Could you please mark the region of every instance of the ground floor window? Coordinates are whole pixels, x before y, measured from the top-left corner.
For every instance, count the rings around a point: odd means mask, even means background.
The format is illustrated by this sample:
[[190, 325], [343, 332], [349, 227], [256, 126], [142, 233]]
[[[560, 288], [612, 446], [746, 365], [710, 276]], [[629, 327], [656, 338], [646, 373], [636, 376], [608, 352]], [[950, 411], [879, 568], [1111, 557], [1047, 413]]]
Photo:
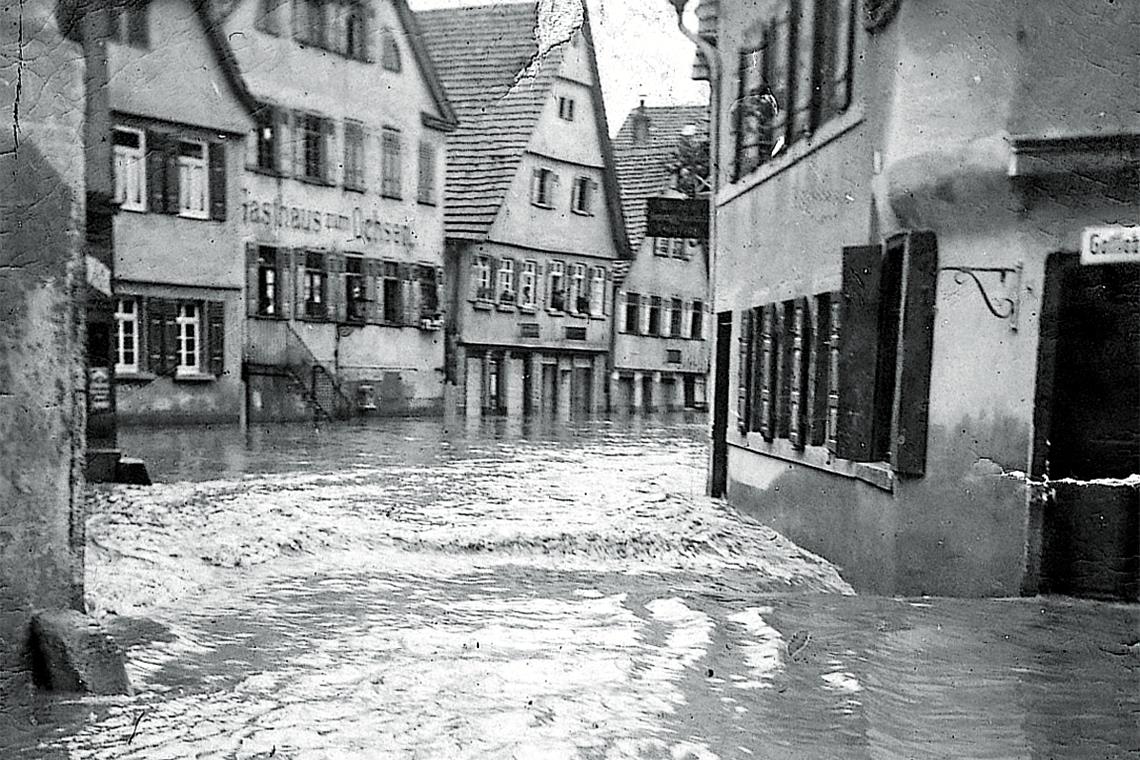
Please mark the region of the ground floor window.
[[198, 374], [200, 366], [199, 356], [201, 327], [199, 307], [196, 303], [181, 303], [178, 307], [178, 311], [176, 319], [177, 333], [177, 360], [176, 371], [180, 374]]
[[173, 299], [147, 296], [122, 297], [116, 301], [116, 372], [121, 375], [150, 374], [158, 376], [180, 376], [221, 375], [225, 370], [225, 319], [223, 302]]
[[138, 361], [139, 347], [139, 326], [138, 303], [135, 299], [119, 299], [116, 303], [115, 319], [116, 323], [116, 354], [115, 373], [120, 374], [137, 373], [139, 369]]

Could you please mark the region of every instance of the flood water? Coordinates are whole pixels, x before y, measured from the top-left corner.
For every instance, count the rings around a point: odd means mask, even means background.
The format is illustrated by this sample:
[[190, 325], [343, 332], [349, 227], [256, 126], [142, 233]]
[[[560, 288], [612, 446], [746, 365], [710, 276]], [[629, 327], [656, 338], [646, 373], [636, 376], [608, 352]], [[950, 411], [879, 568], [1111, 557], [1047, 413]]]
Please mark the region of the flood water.
[[127, 453], [147, 459], [158, 486], [101, 491], [92, 496], [88, 556], [88, 602], [127, 648], [135, 696], [110, 698], [40, 697], [4, 708], [0, 752], [3, 758], [672, 758], [1111, 758], [1140, 756], [1140, 647], [1140, 607], [1056, 598], [996, 600], [894, 599], [854, 595], [833, 567], [703, 495], [706, 433], [701, 417], [666, 416], [648, 420], [564, 423], [397, 421], [322, 427], [280, 425], [240, 435], [228, 430], [125, 431], [121, 442]]

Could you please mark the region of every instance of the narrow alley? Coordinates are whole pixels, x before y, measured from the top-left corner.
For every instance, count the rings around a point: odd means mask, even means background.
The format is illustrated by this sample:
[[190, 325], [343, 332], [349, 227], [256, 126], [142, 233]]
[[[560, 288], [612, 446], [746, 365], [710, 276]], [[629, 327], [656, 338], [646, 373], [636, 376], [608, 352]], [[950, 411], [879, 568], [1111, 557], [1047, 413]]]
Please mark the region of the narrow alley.
[[1140, 751], [1136, 607], [1065, 599], [970, 600], [855, 597], [834, 567], [704, 495], [705, 428], [699, 415], [614, 422], [600, 420], [545, 427], [539, 422], [410, 420], [323, 427], [283, 425], [255, 429], [246, 437], [200, 429], [124, 432], [130, 448], [146, 453], [158, 486], [93, 489], [88, 520], [87, 604], [126, 648], [134, 697], [85, 697], [30, 694], [0, 730], [0, 755], [6, 758], [288, 758], [731, 758], [1118, 758]]

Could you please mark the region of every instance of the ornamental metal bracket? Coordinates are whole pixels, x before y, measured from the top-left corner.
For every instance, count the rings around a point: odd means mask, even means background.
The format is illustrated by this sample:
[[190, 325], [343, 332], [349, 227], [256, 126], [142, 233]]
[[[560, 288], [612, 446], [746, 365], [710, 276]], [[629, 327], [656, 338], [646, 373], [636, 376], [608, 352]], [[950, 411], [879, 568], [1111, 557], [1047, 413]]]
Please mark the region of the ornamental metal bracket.
[[[960, 285], [965, 283], [967, 279], [972, 280], [976, 286], [988, 311], [996, 318], [1009, 320], [1011, 330], [1017, 331], [1020, 308], [1021, 286], [1023, 270], [1023, 263], [1019, 261], [1015, 267], [960, 267], [956, 266], [942, 267], [940, 271], [955, 272], [954, 282]], [[991, 296], [982, 280], [981, 275], [998, 274], [998, 286], [1006, 289], [1006, 295], [998, 297]]]

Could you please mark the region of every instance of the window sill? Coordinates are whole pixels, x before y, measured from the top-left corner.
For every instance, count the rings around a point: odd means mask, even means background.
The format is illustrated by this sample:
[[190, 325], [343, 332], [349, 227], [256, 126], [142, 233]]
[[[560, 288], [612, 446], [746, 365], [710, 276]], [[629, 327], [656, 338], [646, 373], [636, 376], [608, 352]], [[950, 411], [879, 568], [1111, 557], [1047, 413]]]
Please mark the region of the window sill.
[[587, 210], [571, 209], [573, 214], [580, 216], [589, 217], [594, 216], [593, 212]]
[[520, 313], [529, 314], [535, 314], [538, 310], [532, 305], [521, 305], [517, 307], [517, 308]]
[[251, 315], [251, 318], [261, 320], [273, 322], [282, 321], [285, 319], [282, 315], [262, 314]]
[[778, 439], [768, 442], [757, 432], [742, 434], [730, 432], [728, 443], [739, 448], [784, 461], [831, 473], [838, 476], [863, 482], [886, 492], [893, 492], [895, 477], [888, 463], [865, 463], [836, 458], [825, 446], [809, 446], [803, 449], [796, 449], [788, 439]]
[[151, 372], [136, 371], [132, 372], [120, 372], [116, 371], [114, 378], [116, 383], [149, 383], [156, 379], [158, 375]]
[[317, 178], [306, 176], [297, 176], [293, 178], [300, 182], [311, 185], [322, 187], [334, 187], [335, 183], [321, 178]]
[[360, 194], [364, 194], [367, 192], [365, 187], [361, 186], [346, 184], [342, 187], [346, 192], [350, 192]]
[[436, 201], [423, 199], [417, 199], [417, 204], [430, 207], [436, 207], [437, 205]]
[[197, 372], [189, 373], [176, 373], [173, 377], [174, 382], [197, 383], [203, 383], [212, 382], [218, 379], [213, 374]]
[[562, 309], [554, 307], [548, 307], [547, 312], [553, 316], [565, 316], [566, 312]]
[[553, 210], [554, 208], [553, 204], [548, 204], [532, 201], [532, 206], [548, 210]]
[[184, 219], [200, 221], [209, 221], [210, 219], [208, 214], [204, 215], [194, 214], [183, 212], [179, 212], [176, 216], [181, 219]]
[[477, 310], [485, 311], [489, 311], [493, 309], [494, 305], [492, 302], [484, 300], [475, 300], [472, 304], [473, 308]]
[[496, 309], [501, 312], [514, 312], [516, 309], [515, 305], [510, 303], [496, 303]]
[[119, 205], [118, 209], [122, 211], [126, 211], [136, 213], [147, 213], [147, 209], [146, 206], [133, 206]]
[[385, 199], [395, 200], [399, 201], [403, 200], [403, 196], [400, 194], [395, 194], [388, 192], [381, 192], [381, 197]]
[[276, 178], [284, 178], [285, 174], [280, 169], [263, 167], [254, 165], [247, 165], [245, 170], [251, 173]]
[[825, 123], [810, 136], [798, 140], [791, 145], [780, 155], [762, 164], [744, 176], [734, 181], [730, 181], [717, 195], [716, 206], [722, 206], [786, 170], [859, 125], [863, 120], [862, 106], [852, 105], [847, 111]]

